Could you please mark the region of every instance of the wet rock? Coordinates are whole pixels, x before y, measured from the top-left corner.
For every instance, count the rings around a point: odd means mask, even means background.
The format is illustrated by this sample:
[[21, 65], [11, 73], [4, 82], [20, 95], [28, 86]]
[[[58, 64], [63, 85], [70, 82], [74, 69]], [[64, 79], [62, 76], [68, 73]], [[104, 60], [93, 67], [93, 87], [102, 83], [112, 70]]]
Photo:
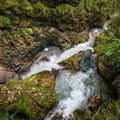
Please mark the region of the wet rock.
[[64, 69], [67, 69], [71, 71], [71, 72], [75, 72], [80, 70], [80, 66], [81, 54], [80, 53], [76, 55], [75, 55], [60, 63], [60, 65], [64, 66]]
[[16, 78], [19, 78], [19, 76], [14, 72], [10, 70], [5, 69], [4, 67], [0, 67], [0, 85], [2, 83], [6, 83], [8, 80]]
[[99, 95], [95, 95], [90, 98], [88, 102], [87, 108], [92, 111], [95, 110], [97, 110], [100, 106], [102, 102], [101, 99], [100, 95], [98, 94]]

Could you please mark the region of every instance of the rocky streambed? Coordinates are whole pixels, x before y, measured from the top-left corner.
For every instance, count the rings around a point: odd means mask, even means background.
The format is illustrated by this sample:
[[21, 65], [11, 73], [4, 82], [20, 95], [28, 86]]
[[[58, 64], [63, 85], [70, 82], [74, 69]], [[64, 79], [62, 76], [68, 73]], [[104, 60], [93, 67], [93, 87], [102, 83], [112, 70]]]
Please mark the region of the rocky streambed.
[[[36, 55], [45, 48], [49, 46], [59, 46], [62, 52], [70, 48], [79, 43], [86, 41], [88, 38], [88, 30], [78, 33], [80, 32], [61, 31], [53, 27], [48, 27], [44, 28], [39, 26], [40, 27], [31, 28], [27, 26], [22, 32], [18, 29], [17, 33], [14, 33], [15, 37], [12, 33], [6, 35], [1, 38], [0, 50], [1, 52], [0, 56], [1, 64], [1, 68], [0, 73], [2, 78], [0, 83], [5, 83], [9, 78], [13, 79], [4, 84], [0, 84], [0, 96], [1, 106], [0, 104], [1, 118], [4, 116], [9, 119], [12, 119], [16, 117], [16, 119], [30, 119], [34, 120], [34, 119], [38, 120], [38, 119], [42, 120], [52, 108], [57, 105], [58, 101], [54, 88], [55, 84], [56, 75], [51, 72], [43, 72], [21, 81], [12, 78], [20, 77], [17, 73], [23, 74], [21, 73], [28, 70], [31, 66], [31, 65], [37, 61], [44, 60], [48, 59], [44, 56], [40, 56], [42, 54]], [[100, 73], [107, 84], [109, 88], [109, 94], [115, 98], [118, 98], [119, 94], [119, 71], [120, 64], [119, 57], [119, 39], [114, 38], [114, 36], [110, 33], [103, 33], [98, 36], [96, 41], [95, 48], [95, 53], [94, 57], [95, 57], [97, 63], [98, 73]], [[64, 66], [64, 67], [70, 70], [74, 73], [80, 70], [81, 53], [80, 53], [59, 64]], [[97, 95], [92, 97], [91, 102], [99, 101], [99, 95]], [[117, 102], [109, 103], [114, 105], [110, 109], [111, 114], [112, 108], [119, 106], [119, 99]], [[74, 118], [80, 120], [81, 115], [79, 111], [74, 115], [78, 115]], [[112, 45], [117, 45], [117, 47], [109, 47]], [[113, 53], [109, 55], [111, 48]], [[86, 113], [84, 113], [83, 118], [88, 119], [84, 116]], [[105, 117], [101, 110], [100, 113]], [[114, 59], [111, 57], [114, 56]], [[98, 117], [96, 114], [96, 118]], [[55, 118], [58, 119], [60, 118]]]

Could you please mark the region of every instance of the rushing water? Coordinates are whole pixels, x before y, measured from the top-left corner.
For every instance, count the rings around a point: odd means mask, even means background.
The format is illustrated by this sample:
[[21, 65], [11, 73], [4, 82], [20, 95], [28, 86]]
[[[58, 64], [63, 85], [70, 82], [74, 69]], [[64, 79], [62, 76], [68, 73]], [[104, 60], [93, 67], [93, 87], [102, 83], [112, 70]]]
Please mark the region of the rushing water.
[[[52, 120], [53, 117], [57, 115], [61, 116], [63, 119], [68, 120], [72, 115], [75, 110], [80, 109], [85, 109], [86, 106], [90, 97], [97, 94], [100, 94], [103, 100], [106, 100], [107, 97], [106, 94], [104, 95], [106, 87], [103, 81], [99, 75], [97, 73], [96, 68], [95, 61], [92, 54], [94, 52], [93, 48], [96, 38], [96, 36], [100, 34], [100, 33], [104, 31], [101, 29], [94, 29], [89, 32], [89, 38], [87, 42], [79, 44], [70, 49], [69, 49], [62, 53], [59, 48], [55, 47], [53, 47], [45, 48], [42, 54], [48, 58], [48, 61], [41, 61], [32, 65], [29, 71], [22, 76], [22, 78], [25, 78], [37, 73], [44, 71], [52, 71], [53, 69], [60, 70], [56, 79], [55, 92], [57, 93], [59, 101], [58, 105], [49, 112], [45, 118], [45, 120]], [[81, 71], [79, 71], [76, 73], [72, 74], [70, 71], [66, 70], [62, 70], [63, 66], [60, 66], [59, 63], [78, 53], [78, 52], [83, 51], [82, 58], [80, 66], [81, 64]]]
[[25, 78], [40, 72], [45, 71], [52, 71], [54, 69], [59, 70], [63, 68], [63, 67], [58, 64], [59, 63], [65, 60], [81, 51], [84, 51], [89, 50], [93, 51], [93, 48], [90, 46], [89, 46], [88, 42], [83, 43], [79, 44], [78, 45], [72, 48], [65, 51], [66, 52], [61, 53], [60, 49], [56, 48], [57, 47], [45, 48], [44, 51], [41, 53], [48, 58], [48, 61], [41, 61], [35, 64], [33, 64], [28, 72], [21, 76], [23, 80], [24, 78], [25, 80]]
[[[57, 115], [62, 116], [63, 119], [68, 120], [72, 115], [75, 110], [80, 109], [85, 109], [86, 106], [90, 97], [97, 94], [100, 94], [103, 100], [103, 101], [107, 100], [107, 95], [105, 92], [107, 88], [104, 82], [101, 78], [97, 73], [94, 59], [93, 58], [91, 50], [85, 50], [83, 53], [82, 59], [81, 62], [81, 70], [83, 70], [78, 72], [74, 74], [73, 74], [69, 71], [65, 70], [61, 70], [58, 75], [56, 81], [55, 90], [57, 94], [59, 99], [59, 103], [58, 104], [54, 109], [49, 112], [45, 118], [45, 120], [52, 120], [56, 114]], [[88, 46], [93, 47], [95, 42], [96, 36], [104, 30], [98, 29], [94, 29], [89, 33], [89, 37], [88, 42], [84, 43], [85, 44]], [[65, 56], [60, 58], [65, 58]], [[67, 54], [62, 54], [65, 55]]]
[[40, 61], [36, 63], [31, 66], [30, 70], [20, 77], [22, 77], [22, 79], [24, 79], [30, 76], [43, 71], [52, 71], [52, 69], [62, 69], [62, 66], [61, 66], [55, 62], [56, 58], [61, 55], [61, 50], [57, 47], [47, 47], [49, 48], [45, 48], [44, 51], [43, 50], [41, 54], [47, 57], [48, 59], [48, 61]]

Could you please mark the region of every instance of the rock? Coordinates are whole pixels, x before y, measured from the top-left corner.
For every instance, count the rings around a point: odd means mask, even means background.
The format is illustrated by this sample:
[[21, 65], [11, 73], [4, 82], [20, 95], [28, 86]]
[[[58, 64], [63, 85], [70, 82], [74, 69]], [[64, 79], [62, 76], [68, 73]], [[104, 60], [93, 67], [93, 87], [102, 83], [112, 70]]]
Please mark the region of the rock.
[[102, 34], [99, 36], [98, 37], [96, 41], [95, 51], [97, 55], [96, 58], [97, 66], [99, 71], [103, 77], [106, 81], [106, 82], [111, 83], [111, 81], [113, 81], [115, 77], [119, 74], [120, 70], [120, 61], [119, 56], [120, 52], [119, 48], [120, 50], [120, 39], [112, 34], [110, 33], [108, 34]]
[[4, 67], [0, 67], [0, 85], [2, 83], [6, 83], [8, 80], [16, 78], [19, 78], [17, 74], [15, 72], [8, 70], [7, 71]]
[[[0, 43], [0, 64], [5, 65], [7, 66], [5, 67], [13, 68], [14, 63], [21, 63], [21, 65], [23, 65], [22, 63], [28, 63], [42, 50], [46, 47], [55, 45], [54, 46], [58, 45], [58, 40], [59, 35], [56, 29], [55, 29], [52, 31], [49, 30], [52, 28], [48, 27], [50, 28], [37, 27], [37, 28], [41, 30], [38, 30], [35, 34], [31, 33], [33, 32], [32, 28], [27, 27], [28, 26], [33, 23], [30, 23], [24, 27], [22, 27], [13, 31], [9, 32], [4, 31], [6, 35], [1, 38]], [[23, 33], [22, 29], [26, 30], [26, 27], [28, 31], [29, 31], [30, 34]], [[24, 23], [24, 20], [23, 21]], [[39, 32], [40, 31], [42, 32]]]
[[81, 54], [79, 53], [75, 55], [60, 63], [60, 65], [64, 66], [64, 69], [67, 69], [71, 71], [71, 72], [75, 72], [80, 70], [80, 66]]
[[44, 119], [42, 118], [46, 115], [50, 108], [53, 108], [56, 102], [56, 95], [54, 90], [55, 80], [55, 76], [50, 72], [43, 72], [39, 74], [22, 81], [20, 81], [12, 80], [3, 85], [0, 85], [0, 113], [4, 112], [13, 113], [17, 119], [17, 116], [19, 119], [19, 114], [22, 118], [20, 119]]
[[101, 103], [101, 98], [99, 94], [97, 95], [95, 95], [90, 98], [88, 102], [88, 106], [87, 104], [88, 109], [92, 111], [92, 110], [96, 110], [100, 107]]

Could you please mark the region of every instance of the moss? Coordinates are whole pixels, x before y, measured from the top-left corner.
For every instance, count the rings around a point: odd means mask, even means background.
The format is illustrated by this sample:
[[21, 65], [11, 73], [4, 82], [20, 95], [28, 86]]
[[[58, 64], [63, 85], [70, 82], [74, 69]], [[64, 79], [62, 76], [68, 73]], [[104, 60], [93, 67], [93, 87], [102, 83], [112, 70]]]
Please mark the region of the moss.
[[29, 0], [23, 0], [23, 2], [21, 2], [21, 7], [22, 11], [29, 15], [32, 14], [34, 9], [33, 8], [32, 4], [29, 2], [27, 1]]
[[111, 28], [109, 28], [113, 33], [114, 31], [114, 35], [115, 33], [119, 38], [120, 34], [120, 15], [119, 15], [115, 17], [114, 17], [110, 20], [109, 27]]
[[26, 96], [20, 96], [20, 98], [18, 98], [18, 100], [13, 103], [14, 104], [9, 105], [7, 109], [8, 109], [9, 112], [13, 112], [15, 117], [16, 116], [18, 115], [16, 114], [23, 114], [23, 116], [27, 117], [27, 119], [33, 120], [35, 116], [34, 115], [33, 109], [30, 104], [30, 102], [29, 104], [30, 98]]
[[80, 66], [81, 54], [80, 53], [78, 54], [73, 56], [59, 64], [62, 64], [64, 67], [65, 68], [69, 69], [70, 71], [75, 72], [80, 70]]
[[88, 112], [79, 111], [75, 112], [75, 114], [73, 115], [75, 115], [73, 120], [119, 120], [120, 118], [120, 100], [115, 100], [117, 101], [112, 100], [114, 101], [110, 101], [107, 106], [103, 106], [105, 107], [101, 106], [97, 111], [91, 112], [90, 111]]
[[120, 99], [120, 93], [119, 95], [120, 91], [120, 75], [118, 75], [114, 80], [112, 83], [113, 87], [114, 86], [116, 94], [117, 92], [117, 97], [119, 97]]
[[119, 120], [120, 118], [120, 100], [116, 100], [118, 101], [114, 101], [110, 102], [106, 108], [102, 108], [95, 113], [92, 117], [91, 120], [103, 120], [101, 119], [108, 120]]
[[101, 55], [106, 62], [106, 64], [107, 64], [113, 68], [114, 69], [119, 69], [120, 67], [120, 55], [119, 57], [120, 53], [120, 39], [114, 36], [108, 36], [110, 37], [107, 36], [103, 37], [102, 35], [102, 39], [104, 39], [101, 43], [97, 45], [96, 50], [97, 51], [99, 51]]
[[49, 15], [50, 11], [50, 9], [46, 6], [40, 2], [38, 2], [33, 5], [35, 12], [36, 13], [38, 14], [36, 15], [42, 16], [40, 17], [45, 16], [47, 17]]
[[5, 16], [0, 16], [0, 28], [10, 28], [11, 24], [11, 22], [9, 18]]
[[0, 39], [2, 37], [4, 33], [2, 32], [4, 31], [0, 30]]
[[75, 9], [76, 8], [72, 6], [67, 4], [62, 4], [64, 5], [57, 6], [55, 10], [55, 13], [60, 15], [71, 14], [73, 15]]
[[23, 116], [22, 119], [25, 118], [29, 120], [39, 119], [43, 119], [44, 115], [47, 114], [48, 110], [52, 107], [53, 107], [57, 100], [56, 99], [56, 95], [54, 91], [54, 89], [55, 79], [53, 74], [49, 72], [44, 72], [39, 74], [28, 78], [22, 81], [11, 80], [4, 85], [0, 85], [1, 94], [0, 101], [1, 101], [0, 106], [0, 112], [6, 112], [10, 113], [16, 117], [18, 118], [20, 115]]
[[21, 28], [21, 31], [24, 33], [22, 34], [29, 35], [33, 34], [33, 30], [30, 28]]

